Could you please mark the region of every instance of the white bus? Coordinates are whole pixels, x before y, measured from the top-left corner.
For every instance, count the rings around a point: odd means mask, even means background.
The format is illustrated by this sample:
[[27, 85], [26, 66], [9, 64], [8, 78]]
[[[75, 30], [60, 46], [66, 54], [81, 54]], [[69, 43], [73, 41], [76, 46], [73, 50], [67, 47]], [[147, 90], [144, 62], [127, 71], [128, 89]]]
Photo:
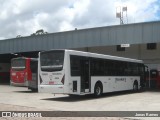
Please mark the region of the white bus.
[[103, 93], [118, 91], [130, 90], [134, 90], [136, 91], [140, 89], [140, 87], [143, 87], [144, 81], [144, 68], [143, 61], [139, 60], [132, 59], [119, 57], [100, 54], [70, 50], [51, 50], [49, 51], [40, 52], [39, 54], [38, 67], [38, 72], [39, 76], [38, 80], [39, 84], [38, 87], [39, 92], [45, 92], [57, 94], [81, 95], [88, 94], [93, 94], [98, 97], [99, 96]]

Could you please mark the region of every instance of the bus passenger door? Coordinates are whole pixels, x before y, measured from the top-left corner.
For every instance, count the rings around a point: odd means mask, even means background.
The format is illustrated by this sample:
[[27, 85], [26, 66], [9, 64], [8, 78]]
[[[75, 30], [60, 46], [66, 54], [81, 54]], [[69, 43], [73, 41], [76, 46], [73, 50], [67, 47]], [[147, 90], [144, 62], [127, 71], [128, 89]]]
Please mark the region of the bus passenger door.
[[85, 59], [81, 59], [83, 60], [80, 60], [80, 66], [81, 70], [80, 70], [81, 84], [81, 92], [89, 92], [90, 91], [90, 87], [88, 86], [90, 86], [90, 82], [89, 69], [89, 60]]

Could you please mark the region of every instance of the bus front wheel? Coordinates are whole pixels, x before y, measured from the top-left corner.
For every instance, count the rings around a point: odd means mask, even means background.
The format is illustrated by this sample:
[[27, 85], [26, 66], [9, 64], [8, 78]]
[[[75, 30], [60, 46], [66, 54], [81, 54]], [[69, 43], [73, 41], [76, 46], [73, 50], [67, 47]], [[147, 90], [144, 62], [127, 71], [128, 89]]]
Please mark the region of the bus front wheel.
[[96, 83], [94, 90], [94, 96], [96, 97], [100, 97], [102, 93], [102, 84], [100, 83]]

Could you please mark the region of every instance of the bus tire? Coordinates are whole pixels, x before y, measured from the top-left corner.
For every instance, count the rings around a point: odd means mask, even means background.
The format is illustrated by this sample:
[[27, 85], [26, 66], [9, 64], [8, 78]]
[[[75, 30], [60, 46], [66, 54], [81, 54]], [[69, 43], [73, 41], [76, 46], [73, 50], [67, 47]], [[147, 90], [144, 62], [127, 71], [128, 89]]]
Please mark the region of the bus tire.
[[97, 82], [94, 88], [94, 96], [96, 97], [100, 97], [102, 94], [103, 90], [102, 83], [101, 82]]
[[138, 91], [138, 82], [136, 81], [134, 81], [133, 87], [133, 91], [136, 92]]

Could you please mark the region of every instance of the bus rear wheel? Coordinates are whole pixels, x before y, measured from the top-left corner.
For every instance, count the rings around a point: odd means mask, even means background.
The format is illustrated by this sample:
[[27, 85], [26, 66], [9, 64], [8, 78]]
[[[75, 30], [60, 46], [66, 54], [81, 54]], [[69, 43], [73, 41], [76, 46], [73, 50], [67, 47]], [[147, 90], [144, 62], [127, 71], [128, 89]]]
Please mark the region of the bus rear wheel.
[[94, 90], [94, 96], [96, 97], [100, 97], [102, 94], [102, 84], [98, 83], [96, 83]]

